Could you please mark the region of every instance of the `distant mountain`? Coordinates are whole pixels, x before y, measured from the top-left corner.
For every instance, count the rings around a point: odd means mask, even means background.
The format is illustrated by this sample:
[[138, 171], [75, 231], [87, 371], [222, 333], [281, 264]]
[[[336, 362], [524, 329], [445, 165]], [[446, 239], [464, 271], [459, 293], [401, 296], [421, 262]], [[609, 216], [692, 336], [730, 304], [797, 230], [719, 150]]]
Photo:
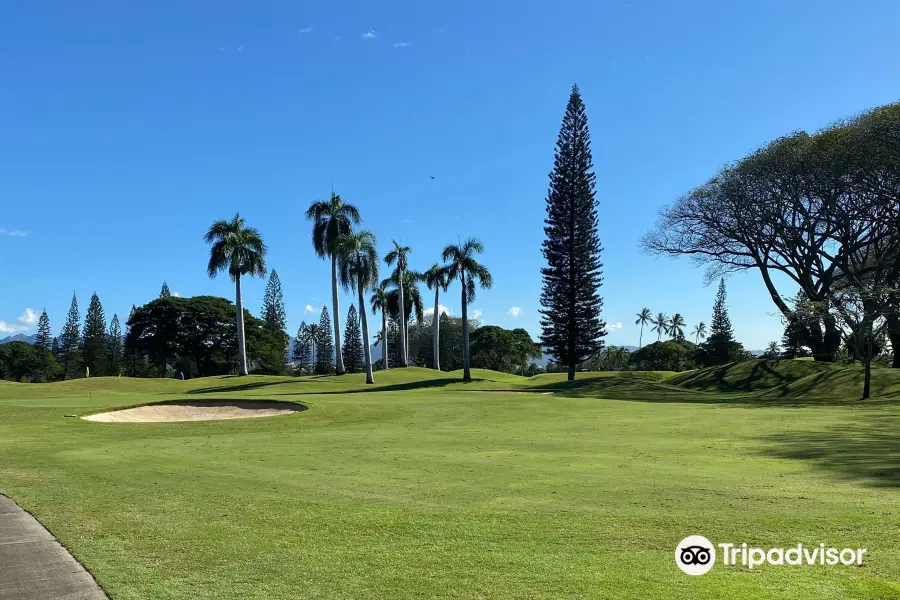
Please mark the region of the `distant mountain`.
[[0, 339], [0, 344], [8, 343], [18, 341], [25, 342], [29, 344], [34, 344], [36, 335], [32, 335], [16, 334], [17, 335], [10, 336]]

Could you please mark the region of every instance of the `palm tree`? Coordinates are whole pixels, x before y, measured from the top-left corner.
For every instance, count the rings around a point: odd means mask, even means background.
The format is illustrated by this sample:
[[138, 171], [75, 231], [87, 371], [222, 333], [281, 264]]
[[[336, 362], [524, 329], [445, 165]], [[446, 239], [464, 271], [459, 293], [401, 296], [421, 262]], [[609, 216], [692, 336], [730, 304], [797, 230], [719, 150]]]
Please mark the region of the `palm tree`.
[[650, 309], [644, 308], [636, 315], [638, 318], [635, 322], [636, 325], [640, 325], [639, 347], [643, 346], [642, 345], [642, 334], [644, 326], [652, 322], [652, 315]]
[[388, 349], [387, 322], [389, 295], [385, 282], [382, 282], [379, 286], [375, 288], [370, 299], [371, 305], [373, 312], [381, 311], [382, 317], [382, 328], [380, 334], [380, 340], [376, 338], [376, 344], [382, 344], [383, 363], [385, 371], [389, 369]]
[[[411, 253], [411, 248], [407, 246], [401, 246], [396, 240], [392, 240], [394, 247], [384, 258], [385, 263], [390, 266], [396, 262], [398, 275], [398, 280], [402, 281], [404, 272], [408, 266], [407, 254]], [[405, 303], [403, 285], [399, 286], [400, 294], [400, 318], [401, 330], [400, 334], [401, 354], [401, 362], [403, 367], [408, 367], [408, 360], [406, 330], [406, 322], [404, 308]]]
[[683, 316], [679, 313], [675, 313], [669, 323], [668, 333], [676, 340], [683, 340], [684, 336], [684, 329], [686, 326]]
[[664, 313], [660, 312], [657, 315], [656, 319], [651, 319], [651, 323], [655, 326], [650, 330], [658, 333], [658, 341], [661, 341], [661, 337], [663, 333], [668, 333], [669, 327], [669, 321], [667, 316]]
[[315, 365], [316, 361], [317, 351], [317, 345], [319, 334], [319, 326], [317, 323], [313, 323], [306, 326], [306, 330], [310, 338], [312, 354], [311, 359], [311, 364]]
[[207, 272], [210, 278], [215, 278], [219, 271], [227, 270], [236, 287], [236, 317], [239, 375], [247, 375], [247, 364], [241, 286], [242, 275], [264, 276], [266, 272], [265, 259], [267, 249], [258, 231], [254, 228], [246, 226], [243, 219], [237, 212], [231, 221], [223, 220], [215, 222], [204, 236], [205, 242], [212, 244]]
[[[388, 293], [388, 302], [387, 306], [389, 317], [401, 326], [401, 336], [405, 336], [407, 343], [407, 361], [410, 350], [408, 342], [409, 338], [409, 316], [414, 314], [417, 324], [423, 323], [424, 307], [418, 285], [423, 275], [411, 270], [404, 271], [402, 291], [399, 282], [399, 271], [395, 269], [390, 277], [382, 281], [380, 285], [393, 287]], [[402, 322], [400, 316], [400, 306], [401, 290], [403, 299], [403, 313], [404, 317]]]
[[449, 279], [447, 269], [435, 263], [431, 268], [422, 275], [422, 279], [425, 283], [428, 289], [434, 289], [435, 293], [433, 320], [433, 324], [434, 370], [440, 370], [439, 347], [439, 327], [440, 315], [439, 294], [441, 289], [446, 293], [449, 286]]
[[336, 374], [344, 374], [341, 340], [339, 303], [338, 296], [338, 265], [339, 255], [335, 248], [338, 238], [351, 232], [353, 225], [360, 223], [361, 219], [358, 209], [354, 205], [343, 202], [339, 195], [332, 193], [330, 201], [317, 201], [312, 203], [307, 210], [307, 218], [314, 221], [312, 240], [316, 254], [323, 259], [327, 257], [331, 258], [332, 274], [332, 281], [333, 321], [335, 344], [335, 356]]
[[699, 339], [703, 338], [704, 340], [706, 337], [706, 330], [707, 332], [706, 323], [700, 322], [694, 329], [691, 334], [695, 336], [695, 344], [699, 345]]
[[476, 238], [470, 238], [460, 245], [449, 245], [444, 248], [442, 258], [447, 264], [449, 280], [459, 278], [461, 289], [463, 348], [464, 381], [471, 381], [469, 361], [469, 338], [467, 312], [467, 305], [475, 300], [476, 280], [482, 288], [489, 289], [492, 285], [492, 277], [487, 268], [476, 261], [475, 255], [483, 252], [484, 248], [482, 243]]
[[359, 315], [361, 323], [366, 367], [366, 384], [374, 384], [373, 379], [369, 332], [365, 307], [364, 292], [376, 285], [378, 278], [378, 260], [376, 248], [376, 236], [369, 231], [365, 230], [357, 233], [348, 233], [337, 240], [337, 248], [342, 258], [341, 263], [340, 278], [342, 286], [345, 290], [350, 291], [355, 288], [358, 294], [359, 310]]
[[770, 359], [779, 359], [781, 351], [780, 346], [778, 341], [771, 341], [768, 345], [763, 357]]

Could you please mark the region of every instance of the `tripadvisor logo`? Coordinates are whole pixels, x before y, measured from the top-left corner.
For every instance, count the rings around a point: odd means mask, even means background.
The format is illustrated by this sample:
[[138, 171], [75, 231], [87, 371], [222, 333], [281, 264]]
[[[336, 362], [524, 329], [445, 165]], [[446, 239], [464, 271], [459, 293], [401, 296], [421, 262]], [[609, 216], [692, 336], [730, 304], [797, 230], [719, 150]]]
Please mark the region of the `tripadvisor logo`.
[[702, 575], [711, 570], [715, 564], [717, 556], [716, 547], [721, 551], [721, 562], [725, 565], [741, 565], [749, 569], [753, 569], [764, 564], [797, 566], [804, 565], [861, 565], [867, 549], [863, 548], [854, 549], [850, 548], [839, 549], [832, 547], [826, 547], [824, 543], [809, 547], [801, 544], [787, 548], [774, 548], [766, 549], [748, 546], [748, 544], [722, 543], [715, 545], [703, 536], [693, 535], [687, 537], [678, 544], [675, 551], [675, 563], [687, 575]]

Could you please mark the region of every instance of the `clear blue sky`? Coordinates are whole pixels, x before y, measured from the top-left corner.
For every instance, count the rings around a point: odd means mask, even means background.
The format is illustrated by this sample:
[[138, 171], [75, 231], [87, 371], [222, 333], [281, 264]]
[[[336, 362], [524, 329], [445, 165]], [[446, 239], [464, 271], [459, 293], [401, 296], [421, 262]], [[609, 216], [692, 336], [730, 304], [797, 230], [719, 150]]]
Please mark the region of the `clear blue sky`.
[[[384, 251], [393, 236], [413, 247], [412, 266], [423, 270], [437, 260], [443, 244], [476, 235], [487, 245], [483, 260], [495, 275], [495, 288], [479, 293], [473, 307], [485, 322], [538, 332], [542, 226], [546, 190], [556, 136], [572, 82], [581, 86], [592, 131], [605, 269], [605, 318], [611, 325], [609, 344], [637, 344], [635, 314], [641, 307], [684, 314], [689, 327], [710, 317], [715, 289], [703, 286], [702, 271], [685, 260], [654, 259], [638, 253], [638, 238], [652, 226], [658, 208], [766, 141], [799, 128], [810, 129], [900, 96], [900, 38], [896, 34], [900, 5], [892, 1], [768, 1], [750, 2], [634, 0], [486, 1], [338, 0], [326, 3], [210, 1], [104, 2], [8, 2], [0, 26], [0, 249], [2, 272], [0, 333], [26, 327], [25, 309], [48, 309], [55, 334], [62, 325], [73, 289], [83, 310], [96, 289], [109, 317], [156, 297], [163, 279], [180, 295], [234, 295], [227, 276], [210, 282], [205, 273], [207, 250], [200, 236], [212, 221], [239, 211], [262, 232], [269, 246], [269, 261], [283, 281], [291, 331], [329, 300], [329, 266], [313, 256], [304, 208], [334, 190], [358, 206]], [[739, 339], [754, 350], [781, 336], [780, 323], [756, 273], [729, 279], [729, 308]], [[245, 304], [256, 314], [266, 282], [245, 283]], [[442, 303], [459, 315], [459, 288], [455, 285]]]

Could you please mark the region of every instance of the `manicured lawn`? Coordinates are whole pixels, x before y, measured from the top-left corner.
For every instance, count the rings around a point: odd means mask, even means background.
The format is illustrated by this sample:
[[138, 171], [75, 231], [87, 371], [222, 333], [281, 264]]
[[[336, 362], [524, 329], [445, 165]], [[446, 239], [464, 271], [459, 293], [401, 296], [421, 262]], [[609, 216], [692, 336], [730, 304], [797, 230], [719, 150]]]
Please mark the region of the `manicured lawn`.
[[[474, 373], [485, 380], [466, 385], [453, 381], [459, 376], [418, 369], [377, 374], [378, 388], [365, 388], [361, 376], [302, 379], [259, 377], [174, 381], [99, 379], [44, 385], [0, 383], [0, 489], [38, 517], [95, 576], [113, 600], [179, 599], [624, 598], [900, 598], [900, 406], [891, 395], [894, 373], [877, 374], [882, 397], [867, 403], [852, 402], [857, 372], [802, 372], [772, 363], [772, 368], [790, 375], [728, 373], [666, 379], [654, 374], [605, 375], [565, 384], [563, 376], [547, 375], [530, 380], [488, 372]], [[760, 546], [827, 545], [869, 548], [863, 567], [763, 567], [754, 572], [718, 565], [704, 577], [687, 577], [674, 566], [674, 545], [689, 534]], [[117, 424], [89, 422], [64, 416], [170, 399], [239, 399], [299, 401], [310, 410], [283, 417], [196, 423]], [[740, 376], [773, 378], [772, 382], [741, 385]], [[552, 395], [520, 392], [553, 389]]]

